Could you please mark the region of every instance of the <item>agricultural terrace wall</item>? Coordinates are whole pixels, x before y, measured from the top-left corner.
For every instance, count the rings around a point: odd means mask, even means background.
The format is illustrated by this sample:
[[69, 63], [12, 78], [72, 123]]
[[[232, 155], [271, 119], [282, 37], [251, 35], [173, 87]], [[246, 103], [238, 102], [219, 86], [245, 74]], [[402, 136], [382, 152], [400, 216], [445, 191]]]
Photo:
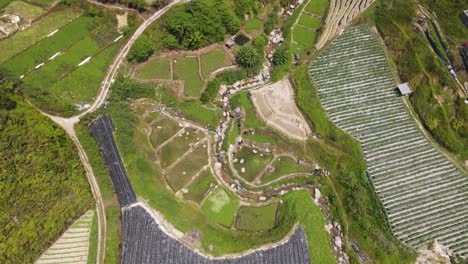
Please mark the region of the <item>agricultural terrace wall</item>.
[[117, 194], [122, 210], [122, 234], [123, 240], [121, 264], [150, 264], [154, 263], [163, 264], [176, 263], [205, 264], [247, 264], [251, 263], [260, 264], [309, 264], [310, 260], [307, 242], [304, 232], [301, 228], [297, 228], [289, 240], [282, 244], [266, 250], [257, 250], [244, 256], [224, 258], [209, 258], [192, 250], [163, 231], [152, 215], [136, 201], [136, 197], [121, 159], [113, 137], [113, 126], [110, 116], [104, 116], [92, 122], [90, 126], [91, 132], [100, 147], [101, 153], [109, 169], [112, 182]]
[[346, 30], [332, 43], [330, 47], [317, 57], [310, 67], [310, 74], [316, 85], [322, 105], [331, 119], [337, 126], [351, 134], [361, 142], [367, 164], [369, 177], [384, 208], [393, 233], [405, 244], [417, 248], [435, 240], [446, 246], [455, 253], [464, 257], [468, 256], [468, 177], [436, 149], [417, 127], [401, 99], [396, 92], [397, 84], [393, 76], [383, 50], [373, 31], [368, 27], [359, 27]]

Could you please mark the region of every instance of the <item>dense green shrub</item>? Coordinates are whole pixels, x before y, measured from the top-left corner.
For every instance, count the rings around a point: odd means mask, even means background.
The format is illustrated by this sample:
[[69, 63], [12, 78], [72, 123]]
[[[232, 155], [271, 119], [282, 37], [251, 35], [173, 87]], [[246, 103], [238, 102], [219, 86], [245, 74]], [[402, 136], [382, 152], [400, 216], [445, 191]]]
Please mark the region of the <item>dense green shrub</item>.
[[268, 35], [272, 31], [274, 30], [277, 25], [279, 21], [279, 17], [276, 12], [273, 12], [269, 14], [267, 20], [264, 25], [264, 33]]
[[250, 69], [257, 68], [259, 67], [262, 61], [261, 56], [257, 50], [252, 46], [248, 45], [240, 48], [239, 50], [236, 54], [236, 61], [241, 67]]
[[286, 63], [290, 60], [290, 55], [291, 57], [290, 51], [288, 45], [284, 44], [277, 48], [273, 56], [273, 57], [272, 61], [275, 66], [280, 65], [282, 65]]
[[136, 40], [129, 53], [128, 57], [128, 61], [131, 62], [140, 62], [144, 61], [153, 54], [154, 50], [151, 40], [148, 35], [144, 34], [143, 34]]
[[172, 49], [197, 49], [212, 43], [224, 40], [225, 34], [233, 34], [239, 30], [240, 26], [240, 21], [235, 15], [227, 6], [225, 1], [198, 0], [174, 7], [167, 13], [164, 24], [164, 39], [163, 43], [165, 48]]

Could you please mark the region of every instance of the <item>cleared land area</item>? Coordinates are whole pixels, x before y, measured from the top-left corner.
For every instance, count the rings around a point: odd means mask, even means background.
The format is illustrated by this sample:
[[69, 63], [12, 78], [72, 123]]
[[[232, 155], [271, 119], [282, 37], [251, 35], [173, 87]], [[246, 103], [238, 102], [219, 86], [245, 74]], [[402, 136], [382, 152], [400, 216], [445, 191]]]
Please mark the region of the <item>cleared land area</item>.
[[92, 211], [88, 211], [81, 217], [67, 230], [60, 237], [47, 251], [43, 253], [39, 259], [34, 263], [39, 264], [65, 263], [84, 264], [88, 263], [88, 252], [90, 240], [91, 229], [94, 212]]
[[158, 59], [152, 60], [148, 62], [143, 64], [142, 66], [137, 69], [137, 77], [140, 79], [146, 80], [155, 79], [161, 79], [170, 80], [171, 78], [171, 74], [170, 63], [169, 59], [165, 58], [160, 58]]
[[235, 225], [237, 229], [244, 230], [259, 231], [263, 230], [267, 230], [273, 228], [276, 224], [276, 216], [278, 208], [278, 203], [274, 203], [259, 207], [255, 207], [241, 206], [238, 211]]
[[341, 128], [351, 134], [361, 142], [367, 163], [369, 176], [385, 210], [393, 232], [401, 241], [410, 246], [417, 247], [435, 240], [451, 249], [455, 253], [466, 257], [468, 253], [467, 221], [468, 217], [468, 180], [462, 171], [457, 168], [430, 143], [418, 129], [401, 100], [395, 92], [397, 86], [380, 43], [370, 28], [360, 27], [347, 30], [333, 42], [331, 46], [310, 65], [310, 74], [317, 87], [322, 104], [332, 120]]
[[293, 139], [298, 140], [306, 140], [311, 132], [306, 120], [304, 118], [298, 109], [295, 103], [293, 90], [288, 79], [283, 79], [283, 80], [274, 84], [266, 86], [260, 89], [255, 90], [251, 92], [252, 96], [252, 101], [261, 118], [265, 122], [276, 130]]
[[281, 177], [282, 176], [284, 176], [297, 173], [306, 173], [307, 169], [303, 166], [299, 165], [296, 160], [286, 156], [281, 156], [276, 159], [271, 165], [271, 166], [274, 170], [271, 172], [266, 171], [262, 176], [261, 178], [261, 182], [263, 183], [267, 183], [277, 179]]
[[187, 193], [184, 194], [184, 198], [191, 200], [199, 204], [201, 204], [202, 201], [205, 196], [217, 183], [215, 179], [209, 174], [207, 173], [210, 173], [206, 171], [201, 173], [201, 175], [196, 178], [187, 189]]
[[233, 64], [229, 57], [224, 50], [220, 49], [218, 49], [213, 51], [206, 54], [204, 54], [200, 56], [202, 72], [204, 79], [208, 78], [210, 74], [218, 69], [225, 67], [230, 66]]
[[271, 161], [272, 157], [271, 153], [265, 153], [249, 147], [244, 147], [236, 153], [235, 157], [234, 166], [240, 176], [249, 182], [254, 180], [262, 171], [269, 162]]

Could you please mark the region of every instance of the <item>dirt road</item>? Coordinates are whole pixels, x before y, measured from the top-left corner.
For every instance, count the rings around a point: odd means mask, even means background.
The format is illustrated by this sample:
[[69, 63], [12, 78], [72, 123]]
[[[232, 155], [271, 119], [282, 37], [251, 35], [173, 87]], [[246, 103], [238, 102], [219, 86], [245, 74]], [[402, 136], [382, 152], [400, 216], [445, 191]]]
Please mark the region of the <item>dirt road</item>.
[[113, 81], [121, 64], [127, 55], [134, 43], [150, 24], [159, 18], [173, 6], [179, 3], [187, 2], [190, 0], [176, 0], [171, 3], [162, 9], [157, 11], [141, 24], [117, 55], [110, 67], [101, 85], [99, 93], [91, 106], [87, 110], [76, 116], [68, 118], [64, 118], [47, 114], [39, 110], [43, 114], [49, 118], [64, 129], [72, 140], [76, 147], [81, 161], [85, 170], [87, 178], [90, 184], [93, 195], [96, 201], [98, 225], [98, 240], [97, 257], [96, 264], [104, 264], [106, 239], [106, 219], [104, 206], [99, 187], [85, 151], [76, 135], [74, 128], [74, 125], [79, 122], [80, 118], [96, 110], [102, 105], [106, 98]]

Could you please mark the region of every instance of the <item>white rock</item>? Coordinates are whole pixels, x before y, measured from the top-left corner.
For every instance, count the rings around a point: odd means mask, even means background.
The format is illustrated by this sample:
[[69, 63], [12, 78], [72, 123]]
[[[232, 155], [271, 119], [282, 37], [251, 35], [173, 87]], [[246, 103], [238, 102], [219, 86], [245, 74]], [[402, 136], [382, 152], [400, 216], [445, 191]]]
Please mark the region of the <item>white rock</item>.
[[254, 149], [253, 152], [255, 154], [259, 153], [258, 152], [258, 151]]
[[244, 164], [245, 160], [243, 159], [241, 159], [240, 162], [240, 164]]
[[262, 196], [260, 197], [259, 198], [260, 201], [265, 201], [266, 199], [266, 197]]
[[244, 167], [242, 167], [241, 170], [242, 173], [246, 173], [244, 172], [246, 171]]
[[337, 236], [335, 238], [335, 245], [339, 248], [343, 247], [342, 246], [342, 242], [341, 237]]

